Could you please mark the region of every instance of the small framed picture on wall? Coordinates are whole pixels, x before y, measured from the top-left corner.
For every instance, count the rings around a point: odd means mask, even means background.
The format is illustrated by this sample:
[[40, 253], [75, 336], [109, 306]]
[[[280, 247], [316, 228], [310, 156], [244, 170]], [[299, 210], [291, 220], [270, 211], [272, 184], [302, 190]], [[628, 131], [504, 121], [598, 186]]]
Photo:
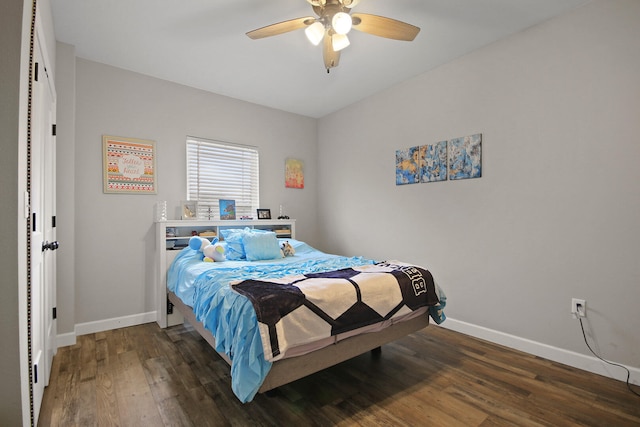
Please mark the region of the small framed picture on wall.
[[304, 163], [302, 160], [287, 158], [285, 161], [285, 187], [287, 188], [304, 189]]
[[107, 135], [103, 135], [103, 193], [156, 194], [156, 177], [157, 173], [156, 162], [155, 141], [132, 138], [119, 137]]

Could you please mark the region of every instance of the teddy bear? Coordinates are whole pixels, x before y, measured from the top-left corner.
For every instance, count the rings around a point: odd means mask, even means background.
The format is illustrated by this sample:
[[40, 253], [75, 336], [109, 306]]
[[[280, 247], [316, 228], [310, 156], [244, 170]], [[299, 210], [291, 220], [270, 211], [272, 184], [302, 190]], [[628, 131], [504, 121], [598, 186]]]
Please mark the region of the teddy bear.
[[295, 254], [295, 250], [288, 241], [284, 241], [286, 242], [283, 242], [281, 248], [283, 253], [285, 257], [288, 256], [294, 256]]
[[218, 241], [218, 237], [214, 237], [210, 242], [207, 238], [203, 238], [199, 236], [192, 236], [189, 241], [189, 247], [194, 250], [201, 251], [204, 255], [203, 261], [208, 262], [221, 262], [226, 260], [225, 251], [224, 246]]

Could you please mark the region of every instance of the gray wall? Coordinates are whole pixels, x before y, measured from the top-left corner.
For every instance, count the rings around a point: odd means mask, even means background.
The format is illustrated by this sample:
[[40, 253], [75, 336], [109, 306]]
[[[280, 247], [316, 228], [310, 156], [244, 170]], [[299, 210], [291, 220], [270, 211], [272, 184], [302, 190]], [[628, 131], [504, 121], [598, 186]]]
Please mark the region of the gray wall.
[[[61, 242], [72, 241], [75, 248], [70, 252], [59, 251], [57, 262], [74, 271], [59, 283], [59, 295], [75, 295], [75, 310], [60, 311], [58, 334], [73, 333], [73, 325], [155, 311], [154, 239], [153, 206], [159, 199], [168, 201], [170, 219], [179, 219], [177, 211], [180, 201], [186, 199], [185, 140], [190, 135], [257, 146], [260, 152], [261, 207], [272, 209], [272, 215], [277, 216], [280, 203], [286, 206], [288, 216], [298, 219], [299, 238], [312, 242], [317, 240], [316, 120], [205, 92], [79, 58], [75, 60], [68, 54], [57, 58], [60, 72], [75, 61], [75, 99], [60, 99], [58, 110], [60, 118], [74, 115], [75, 131], [58, 136], [58, 149], [68, 154], [58, 156], [58, 180], [59, 197], [74, 205], [73, 220], [73, 229], [60, 227], [58, 237]], [[102, 138], [104, 134], [156, 140], [158, 195], [102, 194]], [[305, 161], [305, 190], [284, 189], [284, 161], [289, 156]], [[64, 224], [72, 225], [67, 217]]]
[[[320, 120], [318, 152], [319, 187], [318, 216], [322, 239], [322, 248], [349, 254], [362, 254], [381, 259], [391, 256], [429, 267], [450, 298], [446, 313], [455, 320], [572, 352], [587, 354], [578, 323], [569, 314], [571, 297], [587, 299], [588, 317], [585, 324], [602, 356], [640, 368], [640, 316], [637, 309], [640, 298], [640, 167], [640, 108], [639, 1], [632, 0], [595, 2], [461, 58]], [[482, 179], [395, 186], [394, 157], [397, 149], [474, 134], [483, 133]]]

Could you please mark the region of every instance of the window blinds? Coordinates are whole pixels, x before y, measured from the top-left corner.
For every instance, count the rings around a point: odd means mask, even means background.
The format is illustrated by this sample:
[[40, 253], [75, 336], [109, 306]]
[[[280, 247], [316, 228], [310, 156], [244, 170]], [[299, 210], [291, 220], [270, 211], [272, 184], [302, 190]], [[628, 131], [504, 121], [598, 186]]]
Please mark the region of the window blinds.
[[187, 188], [188, 200], [198, 202], [198, 219], [220, 219], [219, 200], [234, 200], [236, 208], [236, 218], [243, 216], [255, 217], [256, 210], [259, 206], [259, 156], [257, 148], [192, 137], [187, 137]]

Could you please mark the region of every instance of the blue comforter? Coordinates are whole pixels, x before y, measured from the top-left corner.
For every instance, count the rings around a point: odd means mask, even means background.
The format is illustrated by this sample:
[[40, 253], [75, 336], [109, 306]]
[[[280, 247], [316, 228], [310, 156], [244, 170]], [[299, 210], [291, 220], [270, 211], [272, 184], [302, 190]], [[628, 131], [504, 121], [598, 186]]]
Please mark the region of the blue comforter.
[[[375, 263], [375, 261], [359, 257], [345, 257], [323, 253], [302, 242], [291, 239], [287, 239], [296, 251], [295, 256], [275, 260], [250, 262], [244, 261], [227, 261], [219, 263], [207, 263], [202, 261], [203, 253], [187, 247], [178, 254], [168, 271], [167, 288], [178, 296], [186, 304], [192, 307], [196, 317], [215, 337], [216, 351], [225, 353], [231, 360], [232, 389], [240, 401], [245, 402], [251, 401], [260, 387], [271, 367], [271, 363], [265, 360], [262, 343], [255, 311], [249, 299], [232, 290], [228, 283], [233, 281], [264, 278], [274, 279], [291, 275], [330, 271]], [[431, 316], [439, 324], [446, 318], [442, 312], [446, 298], [440, 293], [441, 305], [429, 308]]]

